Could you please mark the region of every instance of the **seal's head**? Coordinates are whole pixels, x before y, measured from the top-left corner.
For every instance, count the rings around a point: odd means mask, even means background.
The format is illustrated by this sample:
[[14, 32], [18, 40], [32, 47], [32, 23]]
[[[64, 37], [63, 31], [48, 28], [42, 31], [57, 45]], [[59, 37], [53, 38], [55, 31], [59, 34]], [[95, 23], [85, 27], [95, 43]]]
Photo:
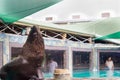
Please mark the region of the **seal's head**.
[[37, 63], [38, 60], [40, 65], [44, 59], [45, 54], [44, 41], [41, 34], [39, 27], [35, 26], [34, 25], [31, 29], [31, 30], [26, 41], [26, 42], [23, 47], [22, 56], [26, 57], [24, 58], [34, 61], [35, 59]]

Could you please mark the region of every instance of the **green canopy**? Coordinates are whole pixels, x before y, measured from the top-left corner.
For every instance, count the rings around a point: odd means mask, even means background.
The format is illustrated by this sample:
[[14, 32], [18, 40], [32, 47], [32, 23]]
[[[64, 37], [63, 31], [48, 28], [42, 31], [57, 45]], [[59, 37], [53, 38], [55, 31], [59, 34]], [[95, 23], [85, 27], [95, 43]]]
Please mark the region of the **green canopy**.
[[120, 39], [120, 31], [107, 35], [97, 38], [95, 38], [95, 40], [99, 40], [108, 39]]
[[[120, 32], [120, 17], [113, 17], [115, 18], [110, 18], [102, 20], [93, 21], [89, 22], [83, 22], [74, 24], [60, 25], [49, 23], [47, 22], [46, 24], [45, 22], [43, 23], [44, 22], [35, 21], [28, 19], [24, 19], [18, 20], [23, 23], [30, 24], [38, 25], [42, 26], [42, 28], [54, 30], [62, 32], [76, 34], [86, 36], [92, 36], [92, 37], [94, 36], [98, 38], [104, 36], [112, 34], [118, 32]], [[115, 36], [117, 39], [113, 38], [115, 39], [110, 39], [108, 40], [116, 43], [119, 43], [120, 45], [120, 39], [118, 39], [120, 37], [116, 36]]]
[[48, 7], [62, 0], [0, 0], [0, 19], [1, 19], [5, 22], [11, 22], [9, 23], [17, 21], [18, 20], [34, 13], [38, 11]]

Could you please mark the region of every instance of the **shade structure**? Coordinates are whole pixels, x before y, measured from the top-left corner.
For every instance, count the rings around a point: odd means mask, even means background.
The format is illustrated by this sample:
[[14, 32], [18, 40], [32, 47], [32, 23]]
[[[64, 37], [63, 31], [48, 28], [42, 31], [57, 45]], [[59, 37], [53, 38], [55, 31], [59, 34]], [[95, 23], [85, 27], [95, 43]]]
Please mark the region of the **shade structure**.
[[108, 39], [120, 39], [120, 31], [110, 34], [97, 38], [95, 38], [95, 40], [99, 40]]
[[4, 21], [5, 22], [10, 22], [10, 23], [14, 22], [18, 20], [34, 13], [38, 11], [48, 7], [62, 0], [0, 0], [0, 19]]

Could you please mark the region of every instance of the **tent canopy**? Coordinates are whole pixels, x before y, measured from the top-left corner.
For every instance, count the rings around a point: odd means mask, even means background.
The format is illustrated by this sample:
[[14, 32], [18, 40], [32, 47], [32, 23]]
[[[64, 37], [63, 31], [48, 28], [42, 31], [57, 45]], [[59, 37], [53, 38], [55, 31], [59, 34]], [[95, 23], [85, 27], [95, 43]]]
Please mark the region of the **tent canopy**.
[[120, 31], [117, 32], [103, 36], [101, 37], [95, 38], [95, 40], [99, 40], [108, 39], [120, 39]]
[[83, 33], [84, 33], [93, 35], [97, 38], [94, 40], [103, 39], [101, 40], [106, 39], [113, 42], [120, 44], [120, 17], [116, 17], [118, 18], [111, 18], [103, 20], [99, 20], [92, 22], [81, 23], [75, 24], [71, 25], [73, 24], [71, 24], [63, 27], [67, 27], [71, 29], [72, 30], [73, 30]]
[[10, 22], [10, 23], [14, 22], [18, 20], [34, 13], [38, 11], [48, 7], [62, 0], [0, 0], [0, 18], [5, 22]]
[[[90, 36], [94, 36], [98, 38], [99, 37], [105, 36], [111, 34], [118, 32], [117, 34], [120, 35], [118, 34], [120, 30], [120, 17], [116, 17], [118, 18], [111, 18], [103, 20], [99, 20], [91, 22], [86, 22], [73, 24], [61, 25], [57, 25], [50, 23], [45, 23], [44, 21], [44, 23], [36, 21], [22, 19], [20, 22], [37, 25], [43, 26], [42, 28], [60, 31], [68, 33], [74, 33], [80, 35], [87, 36], [85, 35]], [[111, 40], [116, 43], [120, 43], [120, 40]], [[117, 36], [116, 34], [116, 38], [120, 38]], [[112, 36], [114, 36], [113, 34]]]

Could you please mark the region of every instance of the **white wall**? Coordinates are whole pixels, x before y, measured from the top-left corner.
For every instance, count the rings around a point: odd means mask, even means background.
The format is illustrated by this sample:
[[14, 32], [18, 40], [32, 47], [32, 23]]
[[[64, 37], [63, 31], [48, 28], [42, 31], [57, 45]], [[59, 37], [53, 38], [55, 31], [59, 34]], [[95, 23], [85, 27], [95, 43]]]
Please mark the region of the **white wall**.
[[101, 17], [101, 13], [104, 12], [109, 12], [111, 13], [111, 17], [116, 17], [120, 16], [120, 8], [119, 10], [120, 5], [118, 4], [120, 4], [120, 0], [64, 0], [50, 7], [40, 11], [36, 13], [29, 17], [30, 19], [30, 17], [35, 19], [38, 20], [44, 21], [45, 19], [45, 17], [49, 16], [53, 16], [55, 21], [62, 21], [71, 20], [71, 15], [76, 14], [80, 14], [81, 18], [81, 20], [89, 20], [100, 19]]

